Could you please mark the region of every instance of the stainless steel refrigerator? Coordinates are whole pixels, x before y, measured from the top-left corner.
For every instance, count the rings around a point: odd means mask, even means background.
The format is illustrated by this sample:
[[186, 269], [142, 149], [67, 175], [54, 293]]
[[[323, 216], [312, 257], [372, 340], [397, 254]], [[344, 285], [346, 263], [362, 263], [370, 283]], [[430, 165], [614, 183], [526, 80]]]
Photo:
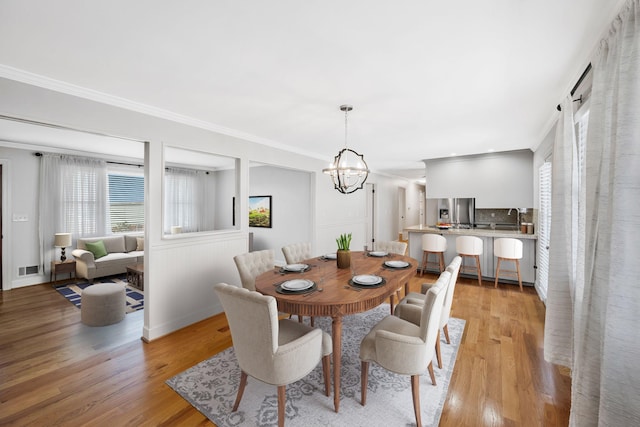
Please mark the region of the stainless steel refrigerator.
[[437, 214], [438, 218], [438, 223], [448, 223], [454, 226], [467, 227], [473, 228], [475, 221], [475, 198], [440, 198], [438, 202]]

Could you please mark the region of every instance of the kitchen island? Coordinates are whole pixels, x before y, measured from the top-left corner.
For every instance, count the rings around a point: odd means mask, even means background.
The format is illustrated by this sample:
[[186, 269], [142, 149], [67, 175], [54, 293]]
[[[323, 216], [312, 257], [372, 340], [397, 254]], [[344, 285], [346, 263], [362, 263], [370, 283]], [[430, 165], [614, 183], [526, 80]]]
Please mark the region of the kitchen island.
[[[443, 235], [447, 240], [447, 249], [444, 255], [446, 264], [450, 263], [457, 254], [455, 241], [458, 236], [475, 236], [483, 239], [483, 254], [480, 258], [483, 280], [494, 282], [497, 260], [493, 253], [493, 247], [494, 239], [503, 238], [513, 238], [520, 239], [523, 243], [523, 257], [520, 261], [521, 276], [524, 285], [533, 285], [535, 281], [536, 259], [536, 248], [537, 234], [530, 234], [522, 233], [518, 230], [481, 228], [475, 228], [471, 229], [457, 228], [442, 229], [432, 226], [417, 225], [405, 228], [404, 232], [408, 233], [409, 239], [409, 246], [408, 250], [409, 256], [422, 262], [422, 236], [427, 233]], [[513, 283], [517, 284], [516, 280], [507, 280], [500, 278], [501, 282]], [[512, 269], [513, 263], [506, 263], [505, 268]], [[438, 272], [430, 268], [426, 271]], [[464, 260], [465, 264], [471, 260]]]

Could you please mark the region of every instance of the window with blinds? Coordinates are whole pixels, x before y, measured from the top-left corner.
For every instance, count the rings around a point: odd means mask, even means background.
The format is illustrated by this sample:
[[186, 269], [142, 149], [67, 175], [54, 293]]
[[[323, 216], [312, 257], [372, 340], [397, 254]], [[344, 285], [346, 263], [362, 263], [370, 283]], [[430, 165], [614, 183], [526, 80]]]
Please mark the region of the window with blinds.
[[539, 203], [538, 246], [537, 250], [538, 254], [538, 271], [536, 279], [536, 288], [542, 301], [546, 303], [548, 285], [549, 265], [549, 249], [551, 216], [551, 199], [552, 191], [551, 182], [552, 164], [546, 161], [539, 169]]
[[133, 175], [108, 173], [109, 197], [109, 210], [111, 229], [112, 233], [120, 233], [144, 230], [144, 177], [141, 175]]
[[[551, 182], [552, 165], [549, 161], [539, 168], [539, 196], [540, 202], [539, 211], [538, 246], [537, 250], [538, 256], [538, 273], [536, 279], [536, 288], [542, 301], [546, 301], [548, 285], [549, 265], [549, 250], [551, 215], [551, 202], [552, 186]], [[578, 211], [572, 214], [578, 215], [577, 228], [572, 231], [576, 233], [580, 230], [584, 230], [585, 218], [585, 175], [586, 171], [585, 158], [589, 111], [589, 105], [585, 104], [575, 115], [575, 129], [577, 149], [578, 187], [579, 194]]]
[[62, 176], [61, 180], [63, 184], [61, 189], [62, 199], [61, 213], [65, 231], [71, 232], [75, 235], [87, 236], [98, 235], [104, 233], [104, 191], [99, 190], [104, 188], [104, 175], [99, 169], [95, 169], [93, 164], [86, 164], [71, 159], [62, 163], [57, 170]]

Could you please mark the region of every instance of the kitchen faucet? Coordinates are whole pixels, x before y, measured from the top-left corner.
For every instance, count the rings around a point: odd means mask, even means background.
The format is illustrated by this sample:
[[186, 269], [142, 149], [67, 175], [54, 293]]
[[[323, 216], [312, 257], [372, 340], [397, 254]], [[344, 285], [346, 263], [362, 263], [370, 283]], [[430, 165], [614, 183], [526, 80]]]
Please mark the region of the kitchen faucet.
[[513, 210], [515, 209], [517, 213], [517, 219], [516, 226], [519, 227], [520, 225], [520, 208], [510, 208], [507, 214], [508, 215], [510, 216], [512, 211]]
[[521, 219], [520, 214], [522, 213], [526, 213], [528, 208], [510, 208], [507, 214], [510, 216], [512, 211], [513, 210], [515, 209], [517, 212], [517, 221], [516, 225], [519, 227], [521, 225], [520, 223]]

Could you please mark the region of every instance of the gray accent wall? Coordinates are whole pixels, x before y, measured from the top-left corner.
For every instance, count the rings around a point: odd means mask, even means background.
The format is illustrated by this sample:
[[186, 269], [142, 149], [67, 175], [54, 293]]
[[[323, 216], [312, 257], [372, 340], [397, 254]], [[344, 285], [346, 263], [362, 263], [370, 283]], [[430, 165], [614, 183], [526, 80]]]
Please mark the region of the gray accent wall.
[[452, 157], [443, 159], [425, 160], [426, 174], [426, 198], [474, 197], [476, 201], [476, 208], [506, 208], [529, 207], [534, 206], [533, 193], [534, 186], [533, 163], [533, 152], [529, 149], [479, 155]]

